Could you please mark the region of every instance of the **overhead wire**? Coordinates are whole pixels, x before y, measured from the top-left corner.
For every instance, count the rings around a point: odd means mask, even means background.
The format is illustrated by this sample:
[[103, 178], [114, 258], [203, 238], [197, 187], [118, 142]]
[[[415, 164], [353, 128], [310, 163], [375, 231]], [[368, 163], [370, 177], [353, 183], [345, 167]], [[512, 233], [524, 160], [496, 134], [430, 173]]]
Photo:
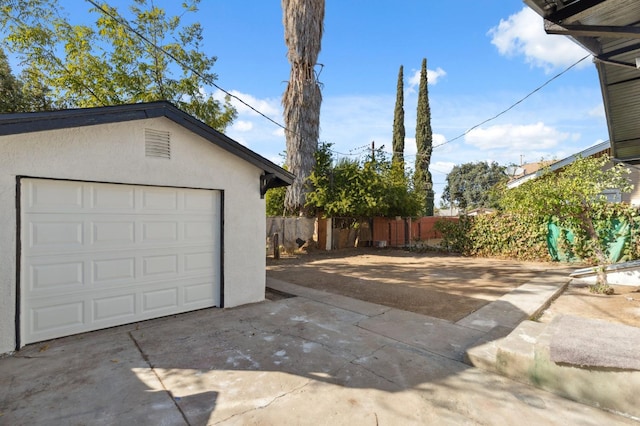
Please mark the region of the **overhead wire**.
[[[505, 114], [517, 106], [536, 93], [561, 76], [582, 62], [592, 55], [588, 54], [578, 60], [534, 89], [508, 107], [491, 117], [471, 127], [459, 135], [453, 138], [432, 147], [432, 149], [435, 149], [455, 141], [465, 136], [475, 129], [487, 123], [496, 119]], [[406, 157], [414, 157], [418, 158], [421, 154], [418, 153], [414, 154], [404, 154], [403, 152], [395, 151], [391, 151], [391, 154], [402, 154]]]
[[[218, 85], [213, 79], [208, 78], [181, 61], [168, 51], [150, 40], [130, 25], [129, 22], [118, 14], [115, 15], [104, 9], [95, 0], [84, 0], [92, 5], [98, 10], [111, 18], [145, 42], [171, 59], [180, 66], [192, 72], [204, 81], [240, 103], [285, 131], [295, 133], [295, 132], [285, 126], [257, 109], [247, 102]], [[586, 55], [546, 81], [542, 84], [531, 91], [526, 95], [505, 109], [493, 116], [471, 127], [459, 135], [453, 138], [432, 147], [433, 150], [455, 141], [465, 136], [475, 129], [502, 116], [540, 90], [592, 55]], [[364, 146], [350, 149], [348, 153], [344, 153], [328, 148], [329, 151], [344, 156], [361, 156], [369, 146], [364, 144]], [[402, 154], [406, 157], [420, 157], [420, 153], [406, 155], [400, 152], [391, 151], [391, 154]], [[352, 152], [357, 150], [361, 151], [356, 154]]]
[[122, 25], [142, 40], [171, 59], [180, 66], [192, 72], [205, 82], [209, 84], [222, 92], [226, 95], [236, 100], [242, 104], [277, 126], [287, 131], [292, 132], [288, 128], [260, 111], [239, 97], [226, 90], [217, 84], [212, 79], [205, 76], [200, 73], [181, 61], [168, 51], [150, 40], [130, 25], [128, 21], [119, 15], [120, 14], [115, 15], [104, 9], [95, 0], [85, 0], [104, 14], [115, 20], [118, 23]]
[[588, 54], [572, 64], [559, 73], [555, 75], [514, 103], [494, 116], [483, 121], [473, 126], [461, 134], [453, 138], [433, 147], [434, 149], [454, 141], [463, 137], [473, 130], [487, 123], [496, 119], [505, 114], [514, 108], [534, 94], [542, 89], [553, 81], [561, 76], [592, 55]]

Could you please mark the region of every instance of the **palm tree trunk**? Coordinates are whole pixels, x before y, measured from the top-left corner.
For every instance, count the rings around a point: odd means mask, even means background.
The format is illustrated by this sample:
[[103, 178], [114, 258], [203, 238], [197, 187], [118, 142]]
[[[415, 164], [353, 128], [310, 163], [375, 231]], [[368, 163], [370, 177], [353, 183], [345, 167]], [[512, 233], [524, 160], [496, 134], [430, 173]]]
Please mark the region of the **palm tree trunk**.
[[283, 18], [285, 33], [285, 42], [288, 48], [287, 56], [291, 65], [290, 78], [283, 97], [286, 144], [286, 163], [288, 168], [296, 177], [293, 183], [287, 190], [285, 198], [285, 210], [292, 212], [304, 212], [307, 189], [307, 178], [311, 173], [315, 164], [315, 154], [318, 146], [320, 110], [322, 98], [319, 83], [314, 69], [320, 51], [325, 7], [324, 0], [282, 0]]

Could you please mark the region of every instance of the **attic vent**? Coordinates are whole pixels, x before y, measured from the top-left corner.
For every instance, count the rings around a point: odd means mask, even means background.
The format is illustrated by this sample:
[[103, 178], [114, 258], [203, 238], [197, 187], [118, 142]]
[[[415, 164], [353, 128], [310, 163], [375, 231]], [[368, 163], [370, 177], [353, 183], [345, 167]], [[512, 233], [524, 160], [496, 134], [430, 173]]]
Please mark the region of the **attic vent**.
[[170, 139], [170, 133], [165, 131], [161, 131], [149, 129], [145, 129], [145, 155], [148, 157], [154, 157], [170, 159], [171, 158]]

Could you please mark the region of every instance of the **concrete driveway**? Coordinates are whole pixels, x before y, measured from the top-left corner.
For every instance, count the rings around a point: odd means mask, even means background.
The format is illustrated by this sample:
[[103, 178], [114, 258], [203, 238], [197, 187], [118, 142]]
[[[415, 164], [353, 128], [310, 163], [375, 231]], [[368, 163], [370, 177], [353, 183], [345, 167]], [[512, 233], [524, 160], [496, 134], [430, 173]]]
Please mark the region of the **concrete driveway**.
[[183, 425], [221, 424], [226, 425], [312, 425], [509, 424], [582, 425], [635, 424], [632, 420], [583, 405], [472, 367], [462, 362], [464, 349], [486, 336], [482, 331], [467, 326], [318, 291], [283, 286], [299, 296], [227, 310], [211, 309], [32, 345], [0, 361], [0, 424], [15, 425]]

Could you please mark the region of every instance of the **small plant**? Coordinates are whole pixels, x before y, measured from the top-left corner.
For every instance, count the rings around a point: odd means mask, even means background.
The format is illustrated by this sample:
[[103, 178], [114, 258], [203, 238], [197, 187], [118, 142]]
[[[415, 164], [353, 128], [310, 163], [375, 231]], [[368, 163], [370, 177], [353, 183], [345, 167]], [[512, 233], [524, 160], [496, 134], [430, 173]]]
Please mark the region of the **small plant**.
[[612, 287], [607, 284], [597, 283], [589, 286], [589, 291], [592, 293], [596, 294], [613, 295], [615, 291]]

